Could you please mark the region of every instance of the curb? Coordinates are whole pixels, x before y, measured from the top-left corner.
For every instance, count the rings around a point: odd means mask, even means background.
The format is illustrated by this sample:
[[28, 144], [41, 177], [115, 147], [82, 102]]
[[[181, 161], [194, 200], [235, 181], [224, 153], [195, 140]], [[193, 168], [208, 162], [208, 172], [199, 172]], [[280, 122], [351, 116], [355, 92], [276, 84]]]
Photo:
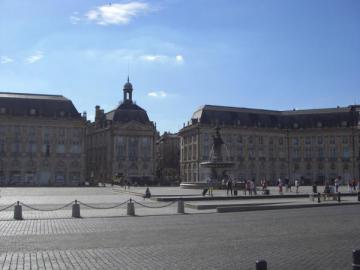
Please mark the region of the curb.
[[293, 209], [308, 208], [321, 207], [340, 206], [355, 205], [359, 205], [360, 203], [358, 202], [350, 202], [346, 203], [332, 203], [320, 204], [322, 203], [316, 204], [307, 204], [285, 205], [268, 205], [246, 206], [239, 206], [221, 207], [217, 207], [216, 209], [218, 213], [237, 212], [255, 211], [268, 210], [274, 210]]

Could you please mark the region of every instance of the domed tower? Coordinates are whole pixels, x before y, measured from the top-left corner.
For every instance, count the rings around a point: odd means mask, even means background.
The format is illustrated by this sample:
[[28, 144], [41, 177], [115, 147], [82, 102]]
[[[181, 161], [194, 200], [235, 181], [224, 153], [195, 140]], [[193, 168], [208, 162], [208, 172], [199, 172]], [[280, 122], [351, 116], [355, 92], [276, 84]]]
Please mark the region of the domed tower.
[[129, 81], [129, 77], [128, 75], [127, 81], [124, 86], [123, 91], [124, 96], [123, 98], [123, 102], [126, 103], [133, 103], [132, 98], [132, 93], [133, 89], [132, 85]]

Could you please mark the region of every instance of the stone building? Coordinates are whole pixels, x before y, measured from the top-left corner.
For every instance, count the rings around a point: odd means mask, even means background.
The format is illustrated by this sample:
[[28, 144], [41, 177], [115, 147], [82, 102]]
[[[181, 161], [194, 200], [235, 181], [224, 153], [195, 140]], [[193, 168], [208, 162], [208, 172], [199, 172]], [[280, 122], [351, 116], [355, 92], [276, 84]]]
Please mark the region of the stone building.
[[133, 87], [128, 78], [123, 90], [123, 102], [115, 109], [106, 113], [98, 106], [95, 107], [95, 121], [87, 126], [86, 137], [87, 171], [87, 177], [92, 181], [105, 182], [109, 182], [117, 178], [116, 181], [125, 180], [133, 183], [144, 184], [149, 184], [154, 181], [155, 171], [155, 149], [156, 127], [149, 119], [146, 111], [134, 103], [132, 97]]
[[221, 132], [227, 151], [227, 160], [234, 162], [235, 166], [231, 173], [232, 177], [237, 180], [253, 179], [257, 180], [266, 179], [273, 183], [279, 178], [289, 178], [290, 180], [301, 179], [303, 183], [308, 184], [315, 182], [322, 183], [340, 176], [344, 183], [353, 178], [359, 178], [360, 172], [360, 106], [336, 107], [338, 108], [280, 111], [205, 105], [194, 113], [189, 123], [179, 131], [181, 150], [180, 166], [181, 170], [181, 178], [183, 182], [201, 182], [207, 177], [207, 173], [198, 163], [208, 160], [211, 150], [213, 129], [216, 125], [221, 127]]
[[0, 97], [0, 185], [27, 185], [31, 186], [66, 185], [81, 185], [84, 181], [85, 166], [84, 147], [85, 119], [80, 115], [70, 100], [60, 95], [50, 95], [15, 93], [9, 93], [1, 92]]
[[176, 134], [169, 133], [165, 132], [164, 134], [160, 136], [156, 143], [156, 160], [157, 158], [156, 167], [156, 175], [159, 180], [161, 184], [167, 185], [172, 184], [177, 184], [180, 179], [180, 137]]

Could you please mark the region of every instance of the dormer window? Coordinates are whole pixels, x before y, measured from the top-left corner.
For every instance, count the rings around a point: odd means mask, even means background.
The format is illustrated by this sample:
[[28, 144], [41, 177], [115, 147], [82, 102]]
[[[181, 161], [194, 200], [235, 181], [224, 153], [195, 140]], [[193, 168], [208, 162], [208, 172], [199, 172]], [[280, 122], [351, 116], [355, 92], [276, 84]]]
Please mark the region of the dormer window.
[[0, 110], [0, 114], [6, 114], [7, 111], [5, 107], [1, 107]]
[[347, 125], [347, 121], [342, 121], [341, 125], [344, 127], [348, 126]]
[[60, 111], [60, 114], [59, 112], [60, 117], [64, 117], [65, 116], [65, 112], [64, 111]]
[[318, 122], [317, 125], [318, 128], [321, 128], [322, 127], [322, 123], [320, 122]]
[[293, 126], [293, 128], [297, 129], [299, 125], [297, 124], [299, 123], [294, 123]]
[[32, 108], [29, 110], [29, 114], [32, 115], [36, 115], [36, 111], [37, 113], [36, 109]]

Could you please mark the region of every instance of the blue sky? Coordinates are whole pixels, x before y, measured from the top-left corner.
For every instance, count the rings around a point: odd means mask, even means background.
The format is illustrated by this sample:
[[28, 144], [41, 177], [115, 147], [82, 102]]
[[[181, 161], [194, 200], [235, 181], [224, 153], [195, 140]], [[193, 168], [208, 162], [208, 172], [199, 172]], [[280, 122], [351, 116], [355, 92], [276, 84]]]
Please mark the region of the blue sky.
[[87, 111], [89, 118], [93, 118], [95, 105], [99, 105], [107, 111], [116, 107], [122, 99], [122, 87], [126, 80], [129, 66], [131, 81], [134, 87], [134, 100], [145, 109], [160, 131], [177, 132], [199, 106], [206, 104], [271, 109], [314, 108], [344, 106], [360, 102], [360, 1], [356, 0], [198, 0], [114, 1], [80, 0], [0, 0], [0, 91], [61, 94], [71, 99], [80, 112]]

